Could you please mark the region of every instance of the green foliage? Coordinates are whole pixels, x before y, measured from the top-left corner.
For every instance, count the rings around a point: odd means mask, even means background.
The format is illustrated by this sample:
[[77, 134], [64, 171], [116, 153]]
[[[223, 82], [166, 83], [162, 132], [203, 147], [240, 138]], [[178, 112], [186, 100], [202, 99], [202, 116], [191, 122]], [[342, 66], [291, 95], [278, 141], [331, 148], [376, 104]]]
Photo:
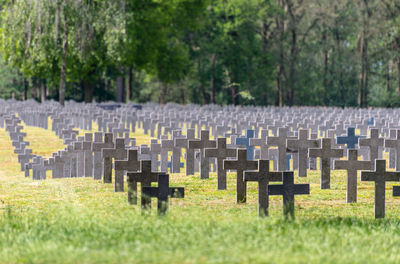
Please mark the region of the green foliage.
[[[67, 97], [83, 101], [83, 93], [92, 89], [96, 100], [115, 100], [116, 78], [124, 78], [131, 100], [139, 102], [150, 100], [162, 102], [272, 105], [272, 104], [292, 105], [375, 106], [396, 106], [400, 92], [400, 7], [395, 0], [350, 1], [306, 0], [131, 0], [99, 1], [59, 0], [29, 1], [1, 1], [0, 34], [0, 52], [6, 64], [10, 65], [26, 79], [34, 78], [46, 81], [52, 97], [57, 97], [63, 59], [63, 45], [67, 40]], [[10, 92], [8, 87], [1, 95], [6, 98]]]

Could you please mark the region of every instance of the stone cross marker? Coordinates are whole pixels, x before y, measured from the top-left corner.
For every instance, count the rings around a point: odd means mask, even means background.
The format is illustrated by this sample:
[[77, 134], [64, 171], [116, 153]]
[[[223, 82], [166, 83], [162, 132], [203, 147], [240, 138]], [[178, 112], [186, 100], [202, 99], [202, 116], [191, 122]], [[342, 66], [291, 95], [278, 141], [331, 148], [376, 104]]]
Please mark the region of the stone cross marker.
[[217, 183], [218, 190], [226, 190], [226, 170], [224, 170], [223, 163], [226, 158], [231, 157], [236, 157], [236, 149], [231, 149], [227, 148], [226, 139], [227, 138], [218, 138], [217, 141], [217, 148], [209, 149], [205, 149], [205, 157], [208, 158], [214, 157], [217, 158], [217, 167], [218, 185]]
[[285, 171], [286, 169], [286, 152], [287, 128], [282, 128], [281, 126], [278, 131], [278, 136], [276, 137], [267, 137], [267, 144], [270, 146], [277, 146], [278, 148], [278, 156], [279, 154], [278, 161], [278, 170], [281, 171]]
[[271, 172], [269, 167], [271, 161], [267, 160], [258, 160], [258, 171], [244, 171], [244, 179], [247, 183], [247, 181], [258, 181], [258, 209], [260, 217], [268, 216], [269, 199], [268, 194], [268, 186], [269, 182], [274, 181], [282, 181], [282, 172]]
[[250, 138], [250, 145], [253, 146], [259, 146], [260, 148], [260, 159], [267, 160], [265, 159], [269, 159], [268, 150], [269, 147], [267, 143], [267, 138], [269, 130], [265, 129], [261, 130], [261, 138]]
[[356, 136], [355, 133], [355, 128], [353, 127], [348, 127], [347, 130], [347, 136], [339, 136], [338, 135], [336, 144], [346, 144], [348, 149], [354, 149], [356, 144], [358, 144], [358, 139], [363, 137], [359, 136]]
[[258, 166], [258, 162], [256, 161], [251, 161], [247, 160], [247, 150], [245, 149], [237, 149], [237, 160], [224, 160], [224, 170], [236, 170], [237, 174], [236, 188], [237, 192], [237, 203], [245, 203], [246, 201], [246, 183], [244, 180], [244, 171], [249, 170], [257, 170]]
[[375, 181], [375, 218], [384, 218], [385, 214], [385, 188], [386, 182], [391, 181], [400, 181], [400, 172], [390, 172], [386, 171], [386, 160], [375, 160], [375, 171], [361, 171], [361, 181]]
[[[111, 149], [102, 149], [102, 153], [104, 160], [104, 173], [103, 182], [106, 183], [112, 183], [112, 159], [117, 160], [125, 160], [127, 157], [127, 151], [125, 148], [125, 143], [124, 138], [117, 138], [116, 141], [115, 148]], [[123, 190], [123, 180], [124, 176], [123, 171], [116, 171], [115, 174], [115, 191], [121, 191], [121, 185]]]
[[29, 163], [29, 161], [36, 156], [32, 154], [32, 149], [25, 149], [24, 152], [24, 154], [18, 154], [18, 161], [21, 165], [21, 171], [24, 171], [25, 169], [25, 164]]
[[[109, 149], [114, 147], [113, 138], [113, 134], [111, 133], [106, 133], [104, 136], [104, 144], [102, 141], [102, 137], [103, 133], [99, 132], [98, 132], [96, 133], [95, 134], [95, 139], [93, 144], [92, 145], [92, 149], [94, 153], [94, 180], [98, 180], [102, 179], [105, 165], [102, 156], [102, 149]], [[107, 157], [107, 162], [111, 162]]]
[[371, 161], [362, 161], [358, 160], [358, 149], [349, 149], [347, 156], [347, 160], [334, 160], [334, 170], [347, 170], [347, 193], [346, 197], [347, 203], [353, 203], [357, 202], [357, 170], [370, 170], [371, 166]]
[[169, 197], [174, 198], [184, 198], [184, 188], [180, 187], [169, 187], [169, 175], [165, 174], [158, 174], [158, 187], [142, 187], [142, 196], [146, 196], [149, 197], [149, 200], [145, 200], [146, 204], [141, 208], [148, 208], [151, 203], [150, 199], [154, 197], [158, 199], [158, 214], [163, 215], [167, 212], [168, 208], [168, 201]]
[[332, 149], [331, 146], [331, 139], [327, 138], [323, 138], [325, 139], [322, 139], [322, 147], [317, 149], [315, 148], [309, 149], [309, 157], [315, 157], [313, 158], [319, 157], [321, 160], [322, 167], [321, 168], [321, 189], [330, 189], [330, 159], [333, 158], [339, 158], [343, 156], [343, 149]]
[[[76, 169], [76, 173], [75, 171], [71, 174], [74, 175], [77, 177], [83, 177], [84, 175], [84, 156], [82, 142], [74, 142], [74, 151], [76, 155], [76, 167], [75, 165], [73, 169]], [[69, 164], [65, 164], [64, 167], [67, 167], [68, 165]], [[64, 175], [64, 177], [69, 177], [69, 175]]]
[[93, 155], [92, 148], [93, 134], [91, 133], [85, 133], [84, 142], [83, 140], [82, 146], [84, 153], [84, 176], [87, 177], [93, 177]]
[[179, 147], [180, 148], [184, 148], [186, 152], [186, 159], [185, 163], [186, 171], [186, 175], [193, 175], [194, 173], [194, 159], [195, 161], [194, 154], [194, 149], [190, 149], [189, 146], [189, 140], [194, 140], [195, 138], [195, 129], [187, 129], [186, 136], [185, 138], [176, 138], [175, 141], [175, 146]]
[[389, 163], [388, 167], [391, 168], [396, 168], [396, 150], [393, 148], [387, 147], [386, 144], [386, 140], [392, 140], [397, 138], [397, 130], [395, 129], [390, 129], [389, 134], [389, 138], [385, 139], [385, 147], [389, 152]]
[[268, 195], [283, 195], [283, 212], [285, 217], [292, 216], [290, 217], [294, 218], [294, 205], [295, 195], [301, 195], [310, 194], [309, 184], [294, 184], [294, 176], [293, 172], [289, 171], [285, 171], [283, 174], [283, 185], [268, 185]]
[[254, 160], [254, 148], [250, 143], [250, 139], [254, 138], [254, 130], [246, 130], [246, 132], [245, 137], [237, 137], [235, 143], [236, 145], [245, 147], [247, 151], [247, 160]]
[[171, 139], [169, 140], [167, 139], [161, 140], [161, 148], [164, 149], [171, 151], [172, 151], [172, 165], [171, 172], [174, 173], [179, 173], [180, 171], [180, 162], [181, 152], [181, 148], [176, 146], [175, 143], [175, 139], [179, 137], [180, 133], [180, 131], [173, 131], [173, 135]]
[[384, 145], [384, 140], [383, 138], [379, 138], [379, 129], [371, 129], [370, 131], [371, 133], [370, 138], [362, 139], [361, 137], [359, 140], [359, 147], [364, 146], [369, 148], [370, 152], [370, 158], [371, 164], [370, 162], [371, 170], [374, 170], [375, 160], [378, 159], [379, 147], [383, 147]]
[[[141, 187], [150, 187], [152, 182], [156, 182], [158, 178], [157, 178], [160, 172], [152, 172], [151, 167], [151, 161], [149, 160], [141, 160], [140, 163], [140, 171], [138, 172], [129, 172], [127, 173], [128, 185], [128, 203], [133, 204], [137, 204], [137, 183], [139, 182], [141, 183]], [[141, 201], [141, 205], [144, 206], [149, 202], [147, 198], [142, 194]]]
[[307, 171], [308, 153], [308, 149], [318, 147], [318, 140], [313, 140], [309, 139], [308, 132], [308, 130], [302, 129], [300, 131], [299, 129], [299, 134], [298, 139], [287, 139], [287, 147], [290, 149], [294, 149], [298, 151], [298, 156], [297, 154], [299, 169], [299, 177], [303, 177], [307, 176]]
[[159, 162], [159, 157], [161, 153], [161, 144], [156, 142], [158, 141], [156, 140], [152, 142], [151, 141], [150, 148], [150, 153], [152, 164], [152, 169], [153, 171], [157, 171], [159, 170], [160, 160]]
[[205, 157], [204, 152], [205, 148], [214, 148], [216, 147], [216, 143], [214, 140], [210, 140], [209, 137], [209, 131], [207, 130], [201, 130], [200, 140], [189, 140], [189, 149], [194, 149], [192, 150], [199, 149], [200, 151], [201, 180], [202, 179], [208, 179], [209, 177], [209, 159]]
[[400, 130], [397, 130], [396, 139], [385, 139], [385, 146], [386, 148], [390, 148], [394, 150], [396, 158], [396, 163], [395, 167], [396, 171], [400, 171]]
[[[138, 171], [140, 167], [140, 164], [138, 160], [138, 151], [135, 149], [131, 149], [129, 150], [128, 151], [128, 160], [116, 160], [114, 164], [115, 164], [115, 171], [117, 175], [117, 171], [122, 171], [123, 175], [124, 171], [133, 172]], [[122, 181], [119, 186], [118, 192], [119, 191], [123, 192], [124, 190], [124, 181]]]

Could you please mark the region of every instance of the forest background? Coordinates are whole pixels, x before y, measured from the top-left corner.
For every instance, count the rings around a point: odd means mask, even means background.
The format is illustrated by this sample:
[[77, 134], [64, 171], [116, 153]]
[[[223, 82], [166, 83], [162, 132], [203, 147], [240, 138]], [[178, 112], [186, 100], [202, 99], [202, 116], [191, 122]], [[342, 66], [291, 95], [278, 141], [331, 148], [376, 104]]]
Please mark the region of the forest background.
[[215, 104], [268, 105], [290, 106], [297, 105], [350, 106], [367, 107], [371, 106], [400, 107], [400, 0], [394, 0], [143, 0], [0, 0], [0, 97], [24, 100], [31, 98], [40, 101], [52, 99], [58, 100], [61, 104], [70, 99], [87, 102], [98, 101], [139, 102]]

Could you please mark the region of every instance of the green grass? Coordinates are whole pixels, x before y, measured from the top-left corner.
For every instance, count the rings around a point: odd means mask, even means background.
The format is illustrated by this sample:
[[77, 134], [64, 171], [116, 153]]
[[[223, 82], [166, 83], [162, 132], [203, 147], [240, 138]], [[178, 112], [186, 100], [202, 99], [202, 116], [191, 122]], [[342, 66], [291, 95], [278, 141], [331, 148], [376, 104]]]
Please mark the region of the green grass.
[[[299, 183], [311, 183], [311, 195], [296, 197], [296, 221], [285, 221], [282, 216], [282, 201], [280, 197], [272, 197], [270, 208], [271, 216], [260, 220], [257, 215], [257, 185], [253, 183], [248, 184], [248, 203], [236, 205], [235, 182], [234, 175], [228, 175], [228, 191], [216, 191], [216, 175], [212, 174], [209, 180], [200, 180], [199, 175], [187, 176], [183, 174], [171, 174], [171, 185], [185, 187], [185, 199], [171, 199], [168, 215], [164, 217], [157, 217], [154, 200], [152, 214], [142, 216], [139, 207], [126, 204], [126, 193], [113, 193], [113, 185], [86, 178], [37, 181], [24, 177], [20, 171], [16, 156], [12, 152], [11, 143], [4, 129], [0, 131], [0, 262], [5, 263], [311, 263], [398, 263], [400, 259], [399, 247], [400, 241], [400, 199], [391, 197], [391, 184], [387, 185], [386, 220], [375, 220], [373, 205], [374, 188], [372, 183], [359, 183], [358, 204], [345, 204], [345, 171], [332, 171], [331, 190], [319, 190], [319, 172], [310, 172], [308, 178], [294, 179]], [[35, 153], [46, 155], [63, 147], [62, 142], [50, 131], [25, 127]], [[148, 143], [149, 139], [139, 130], [136, 135], [139, 144]]]

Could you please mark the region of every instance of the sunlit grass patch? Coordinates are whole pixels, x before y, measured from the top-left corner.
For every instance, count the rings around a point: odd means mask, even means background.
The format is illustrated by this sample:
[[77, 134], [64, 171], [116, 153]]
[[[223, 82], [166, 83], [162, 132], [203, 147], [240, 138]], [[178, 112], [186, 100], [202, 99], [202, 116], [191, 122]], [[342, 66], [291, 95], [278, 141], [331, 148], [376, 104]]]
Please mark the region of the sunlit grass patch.
[[[88, 178], [65, 179], [34, 181], [20, 172], [16, 156], [12, 151], [11, 143], [6, 132], [0, 128], [0, 262], [7, 263], [169, 263], [316, 263], [352, 263], [356, 262], [399, 263], [398, 246], [400, 242], [400, 199], [391, 197], [391, 184], [387, 184], [386, 201], [386, 220], [373, 220], [374, 183], [359, 182], [357, 204], [346, 204], [346, 171], [332, 171], [331, 190], [319, 190], [320, 171], [310, 171], [307, 178], [295, 177], [295, 183], [311, 183], [311, 195], [296, 196], [296, 221], [285, 221], [282, 216], [282, 197], [270, 197], [270, 217], [260, 220], [257, 215], [257, 183], [248, 183], [247, 204], [236, 204], [236, 173], [228, 173], [227, 190], [218, 191], [216, 173], [210, 173], [210, 179], [201, 180], [199, 174], [187, 177], [183, 172], [171, 175], [170, 186], [185, 187], [185, 199], [171, 199], [168, 216], [158, 217], [156, 211], [156, 199], [153, 200], [151, 213], [142, 216], [140, 206], [128, 205], [126, 201], [126, 193], [114, 193], [113, 184], [107, 184]], [[46, 156], [63, 147], [62, 141], [52, 132], [30, 127], [24, 127], [34, 153]], [[137, 144], [148, 144], [151, 140], [139, 129], [134, 135], [137, 139]]]

